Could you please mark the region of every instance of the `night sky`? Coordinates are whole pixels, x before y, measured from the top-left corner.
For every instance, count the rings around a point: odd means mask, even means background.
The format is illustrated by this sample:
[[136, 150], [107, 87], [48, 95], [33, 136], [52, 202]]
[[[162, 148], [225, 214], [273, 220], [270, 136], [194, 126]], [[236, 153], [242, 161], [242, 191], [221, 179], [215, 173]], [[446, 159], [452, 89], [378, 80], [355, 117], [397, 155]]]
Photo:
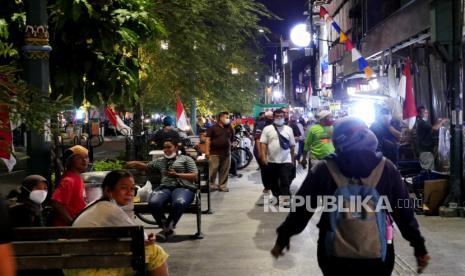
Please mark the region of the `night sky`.
[[[285, 39], [289, 39], [290, 30], [296, 24], [305, 22], [306, 16], [302, 15], [307, 8], [307, 0], [256, 0], [267, 6], [269, 10], [280, 18], [282, 20], [262, 20], [261, 24], [271, 30], [271, 34], [265, 34], [271, 41], [262, 40], [264, 46], [265, 46], [270, 42], [279, 43], [281, 35]], [[273, 57], [276, 53], [279, 57], [279, 52], [278, 48], [263, 47], [265, 57], [261, 61], [271, 67], [271, 64], [273, 60]]]
[[307, 0], [257, 0], [266, 5], [270, 11], [278, 16], [283, 20], [263, 20], [262, 24], [269, 28], [279, 39], [280, 34], [281, 35], [286, 38], [289, 36], [290, 30], [295, 24], [305, 22], [306, 17], [302, 14], [307, 10], [306, 6]]

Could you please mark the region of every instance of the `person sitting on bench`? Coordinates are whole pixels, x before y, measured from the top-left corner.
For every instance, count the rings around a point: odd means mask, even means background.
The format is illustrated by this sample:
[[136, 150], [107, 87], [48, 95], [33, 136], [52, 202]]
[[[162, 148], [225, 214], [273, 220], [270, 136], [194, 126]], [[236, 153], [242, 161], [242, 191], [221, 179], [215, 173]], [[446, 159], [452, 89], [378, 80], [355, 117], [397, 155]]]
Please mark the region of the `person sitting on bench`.
[[[121, 207], [128, 205], [133, 201], [135, 184], [134, 179], [131, 173], [125, 170], [114, 170], [107, 174], [102, 183], [102, 197], [85, 208], [75, 219], [72, 225], [74, 227], [91, 227], [128, 226], [136, 225]], [[148, 275], [164, 276], [168, 276], [168, 268], [167, 264], [168, 254], [159, 246], [153, 243], [155, 241], [153, 233], [145, 237], [145, 260], [147, 265]], [[132, 268], [110, 268], [106, 269], [67, 269], [63, 271], [66, 276], [83, 275], [93, 275], [97, 276], [116, 275], [132, 275]]]
[[14, 195], [17, 199], [16, 203], [10, 206], [9, 211], [12, 227], [41, 227], [45, 226], [42, 214], [43, 209], [41, 205], [45, 200], [47, 196], [47, 180], [43, 177], [39, 175], [30, 175], [25, 178], [20, 186], [19, 191], [15, 190], [10, 193], [9, 198], [10, 198]]
[[[160, 184], [153, 192], [149, 200], [149, 207], [154, 218], [162, 229], [157, 235], [158, 240], [163, 241], [174, 234], [174, 228], [186, 209], [190, 206], [194, 199], [197, 187], [194, 182], [198, 179], [198, 171], [194, 160], [188, 156], [184, 155], [178, 155], [178, 141], [167, 139], [164, 143], [163, 152], [164, 150], [164, 156], [147, 164], [139, 161], [131, 161], [127, 163], [126, 168], [141, 169], [149, 170], [149, 174], [160, 175]], [[171, 210], [167, 219], [164, 214], [164, 207], [169, 201], [171, 204]]]

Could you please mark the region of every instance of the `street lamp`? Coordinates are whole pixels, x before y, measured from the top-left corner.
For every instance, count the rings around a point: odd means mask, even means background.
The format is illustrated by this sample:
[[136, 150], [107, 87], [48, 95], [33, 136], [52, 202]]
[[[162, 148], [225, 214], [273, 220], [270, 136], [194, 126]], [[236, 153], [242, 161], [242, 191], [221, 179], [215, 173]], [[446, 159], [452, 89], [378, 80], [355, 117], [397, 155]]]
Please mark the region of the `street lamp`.
[[300, 23], [293, 27], [290, 34], [291, 41], [297, 46], [300, 47], [307, 47], [310, 45], [311, 39], [311, 35], [308, 31], [307, 29], [307, 25], [304, 23]]

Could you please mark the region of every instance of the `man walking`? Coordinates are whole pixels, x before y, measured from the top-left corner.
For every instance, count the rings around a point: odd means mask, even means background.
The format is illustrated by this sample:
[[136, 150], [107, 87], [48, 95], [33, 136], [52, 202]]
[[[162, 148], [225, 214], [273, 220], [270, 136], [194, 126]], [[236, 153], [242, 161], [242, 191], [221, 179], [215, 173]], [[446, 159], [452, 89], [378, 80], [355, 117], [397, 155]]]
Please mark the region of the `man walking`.
[[[332, 115], [330, 111], [324, 110], [320, 112], [319, 111], [318, 116], [319, 122], [311, 127], [308, 132], [307, 136], [304, 143], [304, 151], [303, 151], [301, 164], [305, 169], [308, 163], [307, 157], [307, 153], [310, 152], [310, 156], [309, 158], [310, 162], [313, 160], [321, 160], [335, 151], [334, 147], [332, 142], [331, 137], [333, 130], [333, 123], [334, 123]], [[310, 164], [310, 169], [313, 165], [315, 164]]]
[[[207, 129], [206, 141], [205, 154], [209, 161], [209, 176], [212, 190], [218, 190], [222, 192], [229, 192], [229, 188], [227, 187], [228, 181], [228, 176], [231, 163], [231, 145], [234, 135], [234, 131], [230, 125], [229, 112], [221, 112], [218, 117], [218, 123]], [[215, 184], [218, 176], [218, 184]]]
[[295, 147], [295, 140], [292, 129], [288, 126], [285, 125], [284, 111], [280, 109], [273, 112], [273, 124], [269, 125], [264, 128], [260, 139], [261, 147], [261, 163], [267, 166], [268, 176], [271, 190], [273, 194], [280, 202], [284, 207], [289, 204], [290, 186], [292, 179], [291, 174], [295, 169], [295, 155], [294, 151]]
[[257, 121], [255, 125], [253, 134], [255, 143], [254, 146], [254, 155], [259, 165], [259, 168], [261, 175], [262, 182], [264, 187], [263, 192], [263, 197], [269, 198], [270, 193], [271, 189], [268, 174], [267, 167], [260, 159], [261, 154], [262, 156], [261, 149], [261, 145], [260, 141], [262, 133], [265, 127], [273, 123], [273, 111], [268, 111], [264, 113], [264, 119]]

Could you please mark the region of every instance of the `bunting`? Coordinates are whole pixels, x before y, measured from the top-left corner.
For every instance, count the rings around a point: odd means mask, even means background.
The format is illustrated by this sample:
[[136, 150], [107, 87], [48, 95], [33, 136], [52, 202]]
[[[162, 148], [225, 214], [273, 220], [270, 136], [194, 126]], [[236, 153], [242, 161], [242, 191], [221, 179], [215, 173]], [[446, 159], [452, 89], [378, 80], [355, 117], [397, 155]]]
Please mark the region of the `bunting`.
[[338, 24], [334, 21], [331, 23], [333, 27], [336, 31], [337, 32], [339, 33], [337, 34], [341, 33], [341, 30]]
[[348, 38], [346, 42], [345, 43], [346, 49], [347, 51], [351, 51], [355, 48], [354, 47], [352, 43]]
[[367, 69], [368, 65], [368, 64], [366, 60], [362, 57], [358, 59], [359, 69], [359, 71], [364, 71], [366, 67]]
[[348, 39], [347, 35], [343, 32], [341, 30], [340, 37], [340, 43], [343, 43], [347, 41]]
[[359, 71], [363, 71], [365, 74], [365, 78], [370, 79], [374, 73], [372, 68], [368, 64], [368, 63], [358, 50], [354, 47], [353, 43], [348, 37], [341, 29], [339, 25], [333, 20], [326, 9], [322, 6], [320, 6], [320, 11], [319, 13], [321, 18], [324, 18], [326, 22], [331, 24], [335, 30], [340, 36], [340, 43], [344, 43], [347, 51], [350, 51], [352, 56], [352, 62], [358, 62]]
[[361, 58], [362, 58], [361, 54], [360, 53], [356, 48], [354, 48], [351, 50], [352, 56], [352, 62], [354, 62], [360, 59]]

